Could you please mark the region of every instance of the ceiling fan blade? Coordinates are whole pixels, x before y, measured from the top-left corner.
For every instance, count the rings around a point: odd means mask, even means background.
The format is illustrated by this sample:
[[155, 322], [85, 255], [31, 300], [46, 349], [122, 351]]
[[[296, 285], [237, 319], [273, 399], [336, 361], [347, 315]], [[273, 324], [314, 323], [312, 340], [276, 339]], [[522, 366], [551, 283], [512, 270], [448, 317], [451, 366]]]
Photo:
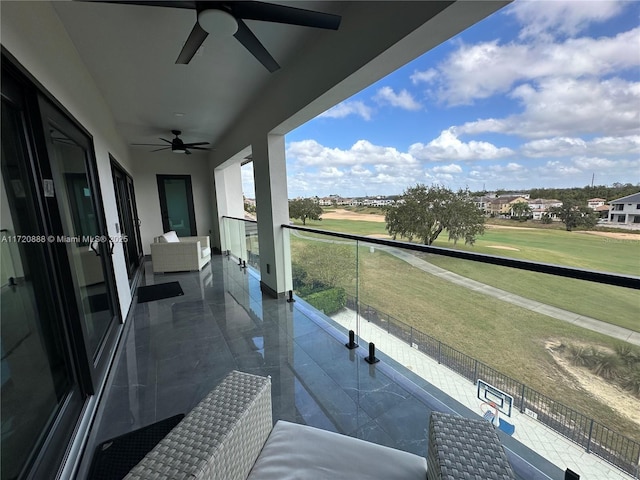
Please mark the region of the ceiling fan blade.
[[188, 64], [209, 34], [199, 26], [197, 20], [188, 38], [175, 63], [178, 64]]
[[137, 143], [135, 144], [131, 144], [131, 146], [165, 146], [162, 144], [141, 144]]
[[229, 6], [234, 14], [237, 18], [289, 24], [318, 28], [338, 30], [342, 16], [292, 7], [253, 1], [243, 1], [241, 2], [229, 2]]
[[196, 150], [210, 151], [212, 149], [208, 148], [193, 146], [188, 146], [189, 149]]
[[237, 19], [238, 29], [234, 36], [246, 49], [272, 73], [280, 68], [278, 64], [248, 27], [241, 19]]
[[156, 152], [158, 151], [171, 149], [171, 147], [162, 147], [164, 148], [154, 149], [156, 150], [152, 150], [149, 152]]
[[123, 4], [132, 5], [151, 6], [166, 7], [188, 9], [196, 9], [196, 1], [156, 1], [152, 0], [148, 1], [144, 0], [79, 0], [88, 3], [102, 3]]
[[210, 143], [211, 142], [195, 142], [193, 143], [184, 143], [183, 145], [186, 147], [190, 147], [202, 145], [206, 145]]
[[173, 143], [169, 140], [159, 137], [160, 140], [167, 142], [167, 143], [171, 144]]

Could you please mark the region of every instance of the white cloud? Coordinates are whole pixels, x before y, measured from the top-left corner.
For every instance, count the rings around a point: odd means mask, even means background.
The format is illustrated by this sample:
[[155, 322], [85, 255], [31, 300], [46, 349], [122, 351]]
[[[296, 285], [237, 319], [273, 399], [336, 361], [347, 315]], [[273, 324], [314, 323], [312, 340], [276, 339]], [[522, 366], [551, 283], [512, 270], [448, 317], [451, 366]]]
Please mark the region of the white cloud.
[[556, 157], [570, 157], [587, 154], [592, 155], [605, 155], [616, 156], [634, 154], [640, 154], [640, 135], [616, 137], [600, 137], [587, 141], [577, 137], [555, 137], [536, 140], [523, 144], [521, 148], [522, 155], [533, 158]]
[[479, 141], [472, 141], [465, 143], [458, 139], [457, 133], [453, 127], [441, 132], [440, 136], [426, 144], [416, 143], [409, 147], [409, 154], [421, 160], [436, 161], [459, 161], [482, 160], [503, 158], [515, 154], [511, 149], [503, 147], [497, 147], [489, 142]]
[[624, 2], [604, 1], [577, 1], [573, 0], [567, 1], [553, 0], [555, 1], [516, 1], [509, 8], [505, 9], [505, 13], [514, 16], [523, 26], [520, 32], [520, 38], [537, 38], [560, 35], [565, 36], [574, 36], [593, 23], [605, 21], [621, 13], [624, 8]]
[[437, 166], [431, 169], [433, 172], [440, 173], [460, 173], [464, 170], [459, 165], [455, 164], [448, 164], [450, 165]]
[[[637, 45], [640, 40], [640, 27], [611, 37], [568, 39], [562, 43], [552, 43], [538, 42], [530, 44], [520, 43], [499, 44], [498, 40], [470, 45], [463, 44], [439, 66], [439, 87], [434, 92], [441, 101], [451, 105], [471, 104], [478, 99], [488, 98], [496, 94], [508, 92], [517, 82], [540, 81], [548, 78], [567, 77], [575, 78], [588, 77], [599, 78], [625, 70], [640, 66], [640, 56], [629, 45]], [[586, 2], [575, 2], [581, 4]]]
[[405, 88], [398, 93], [396, 93], [390, 86], [384, 86], [378, 90], [375, 96], [373, 97], [375, 101], [382, 105], [389, 105], [407, 110], [418, 110], [422, 108], [422, 105], [414, 99], [410, 93]]
[[434, 68], [430, 68], [425, 71], [416, 71], [409, 77], [414, 85], [421, 83], [428, 83], [432, 82], [436, 79], [438, 75], [438, 71]]
[[457, 134], [478, 134], [486, 132], [501, 133], [521, 136], [527, 138], [566, 137], [588, 134], [600, 134], [608, 137], [633, 135], [640, 132], [640, 82], [630, 82], [618, 78], [602, 81], [591, 79], [550, 78], [536, 85], [524, 84], [516, 88], [510, 96], [519, 101], [523, 109], [522, 113], [513, 115], [502, 119], [482, 119], [456, 127]]
[[403, 153], [392, 147], [377, 146], [366, 140], [359, 140], [347, 150], [336, 148], [325, 147], [314, 140], [305, 140], [290, 143], [287, 149], [287, 158], [295, 159], [295, 163], [307, 166], [339, 166], [374, 165], [382, 164], [409, 167], [417, 165], [417, 160], [407, 153]]
[[359, 116], [365, 120], [370, 120], [373, 112], [373, 109], [360, 101], [344, 101], [326, 111], [319, 115], [319, 117], [334, 118], [343, 118], [350, 115], [355, 115]]
[[289, 189], [291, 196], [310, 194], [318, 195], [333, 193], [339, 193], [346, 196], [353, 195], [362, 195], [366, 192], [373, 194], [398, 194], [408, 185], [414, 184], [423, 174], [423, 169], [419, 161], [409, 154], [390, 147], [375, 145], [366, 140], [359, 140], [348, 149], [332, 148], [324, 146], [314, 140], [305, 140], [297, 142], [291, 142], [286, 149]]

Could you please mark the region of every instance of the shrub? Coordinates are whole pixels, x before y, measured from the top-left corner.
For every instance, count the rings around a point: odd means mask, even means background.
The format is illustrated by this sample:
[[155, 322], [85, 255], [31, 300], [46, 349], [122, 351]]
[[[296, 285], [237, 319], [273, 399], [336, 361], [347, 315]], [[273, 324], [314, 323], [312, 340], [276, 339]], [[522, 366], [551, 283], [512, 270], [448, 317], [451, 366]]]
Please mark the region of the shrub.
[[346, 301], [346, 293], [344, 289], [340, 287], [336, 287], [314, 293], [313, 293], [304, 298], [307, 302], [317, 309], [324, 312], [327, 315], [331, 315], [344, 308]]
[[615, 354], [601, 354], [598, 359], [593, 369], [594, 373], [606, 379], [612, 379], [618, 376], [618, 372], [621, 367], [622, 363], [621, 359]]
[[623, 388], [628, 391], [635, 396], [640, 398], [640, 367], [636, 367], [634, 368], [628, 368], [620, 378], [620, 383]]
[[636, 364], [640, 364], [640, 350], [627, 343], [619, 343], [615, 345], [615, 350], [617, 354], [620, 358], [623, 363], [628, 366], [632, 366]]

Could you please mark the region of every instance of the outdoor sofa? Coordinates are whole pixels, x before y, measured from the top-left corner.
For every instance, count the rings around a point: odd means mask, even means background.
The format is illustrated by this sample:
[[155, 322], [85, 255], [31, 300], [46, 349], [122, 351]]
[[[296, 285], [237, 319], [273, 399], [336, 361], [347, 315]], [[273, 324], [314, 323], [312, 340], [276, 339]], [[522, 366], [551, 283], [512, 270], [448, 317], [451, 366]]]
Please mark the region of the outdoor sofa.
[[[127, 475], [126, 480], [192, 479], [197, 480], [334, 480], [338, 479], [425, 480], [427, 476], [427, 462], [424, 457], [339, 434], [303, 425], [280, 421], [272, 425], [271, 378], [233, 371], [210, 393]], [[489, 478], [504, 479], [513, 478], [510, 468], [499, 476], [484, 476], [489, 472], [478, 470], [484, 467], [473, 462], [479, 476], [465, 476], [459, 478]], [[447, 475], [446, 468], [430, 469], [440, 478], [456, 478]], [[495, 452], [490, 439], [483, 439], [482, 449]], [[431, 462], [438, 463], [438, 452], [430, 452]], [[440, 417], [441, 425], [446, 426], [446, 417]], [[488, 422], [480, 420], [491, 428]]]
[[188, 271], [199, 271], [211, 260], [211, 253], [210, 240], [208, 236], [202, 236], [178, 237], [175, 231], [169, 231], [158, 237], [155, 237], [151, 247], [152, 264], [154, 273], [162, 273]]

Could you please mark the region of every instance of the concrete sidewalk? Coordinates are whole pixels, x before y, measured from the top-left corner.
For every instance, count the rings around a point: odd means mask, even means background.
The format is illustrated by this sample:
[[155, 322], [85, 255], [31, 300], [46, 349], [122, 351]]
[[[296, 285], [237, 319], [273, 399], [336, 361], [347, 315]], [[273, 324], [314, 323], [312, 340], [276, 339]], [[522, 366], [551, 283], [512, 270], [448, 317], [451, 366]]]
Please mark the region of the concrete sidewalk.
[[[377, 348], [442, 391], [467, 407], [481, 415], [480, 406], [482, 402], [477, 397], [476, 386], [466, 379], [373, 324], [361, 318], [358, 329], [356, 324], [357, 314], [354, 310], [345, 309], [330, 318], [348, 330], [359, 331], [360, 338], [367, 342], [374, 342]], [[514, 409], [511, 418], [501, 417], [516, 427], [513, 437], [563, 470], [569, 468], [580, 475], [582, 480], [629, 480], [633, 478], [592, 454], [587, 453], [584, 449], [555, 432], [536, 420]]]
[[535, 312], [573, 324], [580, 327], [594, 331], [640, 346], [640, 333], [602, 321], [552, 306], [505, 291], [462, 276], [436, 266], [415, 256], [409, 251], [387, 247], [376, 247], [400, 259], [421, 270], [450, 282], [478, 292], [482, 293]]

